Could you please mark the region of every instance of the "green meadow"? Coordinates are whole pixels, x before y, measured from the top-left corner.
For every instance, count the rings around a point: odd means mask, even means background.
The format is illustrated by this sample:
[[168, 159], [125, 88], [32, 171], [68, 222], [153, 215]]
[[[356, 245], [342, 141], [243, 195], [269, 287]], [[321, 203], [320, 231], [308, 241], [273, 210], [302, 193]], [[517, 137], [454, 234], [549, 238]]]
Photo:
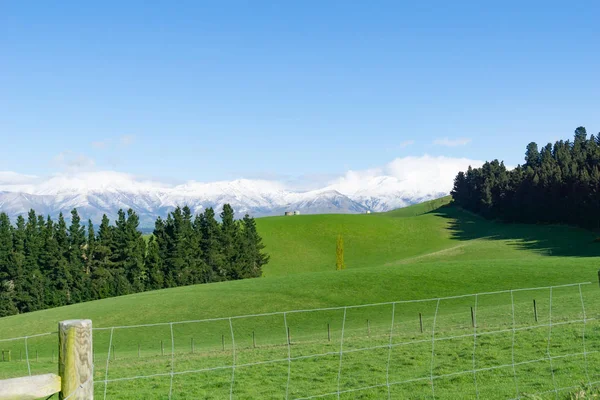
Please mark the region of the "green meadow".
[[[91, 318], [94, 325], [95, 397], [122, 399], [169, 398], [178, 399], [263, 398], [426, 399], [559, 398], [590, 395], [589, 386], [600, 379], [600, 340], [598, 270], [600, 266], [600, 247], [593, 232], [569, 227], [508, 224], [485, 220], [448, 204], [447, 198], [386, 213], [363, 215], [313, 215], [256, 219], [271, 259], [261, 278], [161, 290], [86, 303], [0, 319], [0, 340], [54, 331], [60, 319]], [[0, 362], [0, 378], [56, 371], [57, 334], [25, 339], [0, 341], [0, 350], [11, 350], [12, 361]], [[338, 234], [344, 238], [346, 270], [335, 272], [335, 245]], [[591, 284], [546, 288], [583, 282]], [[495, 292], [476, 296], [446, 297]], [[537, 322], [532, 302], [536, 300]], [[159, 324], [132, 328], [125, 326]], [[328, 308], [320, 311], [298, 311]]]

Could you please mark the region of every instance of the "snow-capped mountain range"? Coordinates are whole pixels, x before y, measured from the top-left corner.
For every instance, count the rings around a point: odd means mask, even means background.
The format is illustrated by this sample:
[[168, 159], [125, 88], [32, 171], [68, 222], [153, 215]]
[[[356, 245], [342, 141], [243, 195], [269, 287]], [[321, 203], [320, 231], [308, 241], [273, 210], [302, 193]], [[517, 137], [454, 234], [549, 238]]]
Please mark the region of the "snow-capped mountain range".
[[[128, 174], [110, 171], [63, 174], [42, 178], [0, 171], [0, 211], [8, 214], [12, 219], [33, 209], [38, 213], [55, 217], [61, 212], [67, 215], [75, 207], [82, 217], [98, 223], [104, 213], [113, 219], [119, 209], [133, 209], [140, 217], [142, 227], [151, 228], [157, 215], [163, 217], [177, 206], [188, 205], [194, 213], [199, 213], [208, 207], [213, 207], [218, 213], [224, 204], [230, 203], [239, 217], [246, 213], [256, 217], [282, 214], [286, 211], [299, 211], [303, 214], [330, 213], [363, 213], [367, 211], [380, 212], [447, 195], [451, 189], [453, 179], [458, 170], [466, 168], [472, 161], [463, 160], [458, 167], [455, 159], [429, 157], [429, 161], [434, 160], [435, 168], [427, 170], [417, 165], [394, 165], [399, 159], [387, 165], [385, 169], [349, 173], [315, 190], [299, 191], [275, 181], [242, 179], [207, 183], [191, 182], [175, 185], [140, 179]], [[394, 168], [400, 168], [402, 173], [394, 172]]]

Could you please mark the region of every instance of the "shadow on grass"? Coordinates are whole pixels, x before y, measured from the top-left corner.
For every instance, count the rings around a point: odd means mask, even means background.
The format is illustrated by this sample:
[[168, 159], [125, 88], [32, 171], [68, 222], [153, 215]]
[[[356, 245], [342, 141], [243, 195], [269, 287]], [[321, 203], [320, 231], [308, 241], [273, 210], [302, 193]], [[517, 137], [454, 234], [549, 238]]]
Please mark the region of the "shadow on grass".
[[600, 244], [593, 241], [599, 236], [592, 231], [567, 226], [505, 223], [488, 220], [450, 204], [428, 212], [431, 214], [448, 219], [448, 229], [452, 232], [452, 239], [464, 241], [483, 238], [490, 240], [507, 240], [512, 242], [517, 248], [535, 251], [540, 254], [550, 256], [585, 257], [600, 257]]

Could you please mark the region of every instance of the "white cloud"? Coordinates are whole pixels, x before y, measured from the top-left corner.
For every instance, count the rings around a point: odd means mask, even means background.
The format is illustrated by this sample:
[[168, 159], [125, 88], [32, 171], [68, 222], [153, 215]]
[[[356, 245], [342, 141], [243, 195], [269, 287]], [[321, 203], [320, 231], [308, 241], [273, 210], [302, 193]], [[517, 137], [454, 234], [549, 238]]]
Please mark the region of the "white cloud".
[[482, 165], [482, 161], [463, 158], [456, 158], [440, 156], [436, 157], [426, 155], [417, 157], [412, 156], [397, 158], [382, 167], [360, 171], [348, 171], [344, 176], [332, 181], [330, 187], [348, 195], [359, 193], [366, 195], [376, 195], [378, 191], [412, 193], [416, 195], [434, 193], [447, 193], [452, 189], [454, 178], [459, 171], [465, 171], [469, 166], [478, 167]]
[[416, 142], [413, 140], [408, 140], [401, 142], [399, 146], [401, 148], [405, 148], [414, 144]]
[[433, 144], [438, 146], [453, 147], [462, 146], [466, 145], [471, 142], [471, 138], [462, 138], [450, 139], [446, 137], [442, 138], [439, 138], [433, 141]]

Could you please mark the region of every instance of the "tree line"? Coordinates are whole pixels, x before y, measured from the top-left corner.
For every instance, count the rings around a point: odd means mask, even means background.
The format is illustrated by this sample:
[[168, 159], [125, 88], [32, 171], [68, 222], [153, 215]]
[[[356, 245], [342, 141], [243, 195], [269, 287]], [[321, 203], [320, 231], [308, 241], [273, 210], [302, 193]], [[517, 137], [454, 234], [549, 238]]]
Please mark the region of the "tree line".
[[574, 225], [591, 229], [600, 228], [600, 134], [588, 136], [585, 127], [577, 127], [573, 140], [559, 140], [553, 144], [549, 143], [540, 149], [534, 141], [526, 146], [525, 163], [511, 170], [507, 169], [503, 162], [496, 160], [486, 163], [480, 168], [470, 168], [465, 172], [459, 172], [455, 179], [452, 195], [454, 202], [464, 208], [488, 218], [495, 218], [510, 222], [539, 223], [557, 223]]
[[61, 213], [56, 221], [30, 211], [26, 217], [18, 216], [14, 226], [6, 213], [0, 213], [0, 317], [9, 315], [150, 290], [195, 284], [249, 278], [261, 276], [262, 267], [269, 259], [253, 219], [246, 214], [242, 220], [236, 220], [231, 205], [225, 204], [218, 222], [212, 207], [194, 216], [189, 207], [177, 208], [164, 219], [158, 217], [153, 234], [147, 242], [139, 229], [139, 218], [133, 210], [119, 212], [113, 225], [105, 214], [96, 231], [91, 219], [85, 226], [75, 208], [72, 212], [69, 225]]

